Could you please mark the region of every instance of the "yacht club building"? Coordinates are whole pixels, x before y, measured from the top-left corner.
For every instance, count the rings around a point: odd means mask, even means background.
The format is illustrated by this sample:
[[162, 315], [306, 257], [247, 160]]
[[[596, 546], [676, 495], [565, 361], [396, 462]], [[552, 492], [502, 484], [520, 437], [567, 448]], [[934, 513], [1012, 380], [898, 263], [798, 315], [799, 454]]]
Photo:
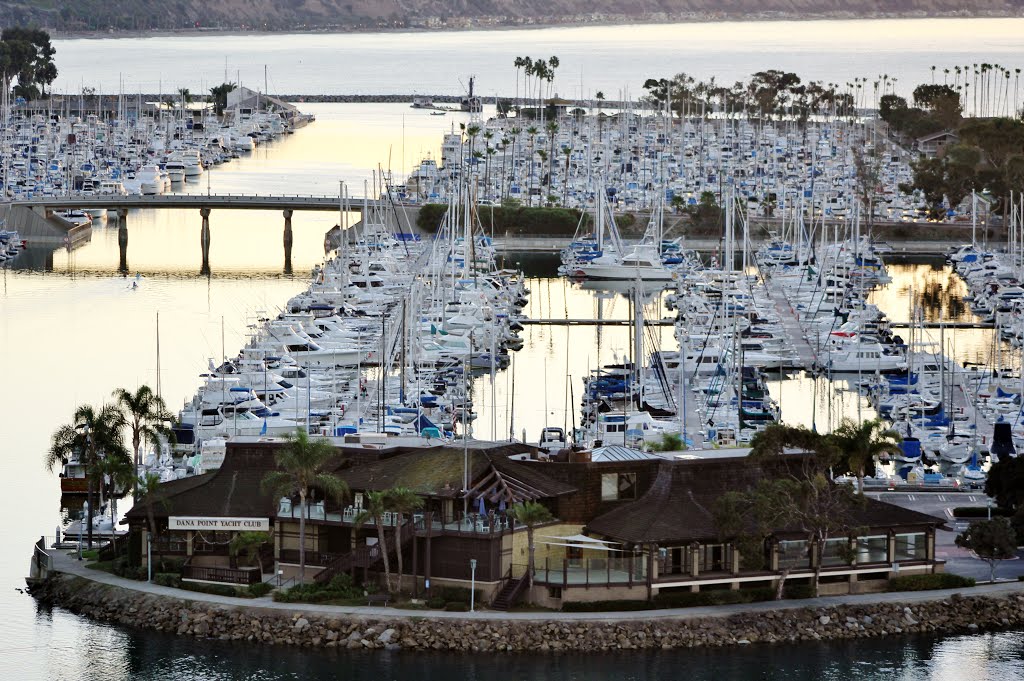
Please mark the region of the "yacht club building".
[[[593, 460], [586, 452], [542, 460], [535, 449], [521, 444], [453, 442], [431, 447], [338, 442], [340, 455], [335, 473], [349, 485], [350, 495], [340, 504], [315, 492], [308, 505], [305, 542], [306, 580], [326, 581], [342, 572], [361, 580], [375, 580], [384, 571], [375, 523], [356, 523], [368, 493], [404, 486], [422, 498], [422, 508], [410, 514], [383, 514], [392, 571], [396, 570], [395, 550], [403, 551], [403, 587], [418, 596], [442, 585], [469, 586], [472, 560], [476, 561], [475, 582], [494, 607], [508, 607], [524, 595], [528, 558], [527, 530], [507, 513], [514, 504], [532, 500], [548, 508], [555, 520], [535, 528], [534, 602], [554, 608], [567, 602], [650, 599], [662, 592], [773, 586], [785, 569], [788, 584], [807, 582], [820, 567], [821, 594], [883, 590], [890, 575], [940, 571], [944, 564], [935, 558], [935, 531], [941, 519], [870, 499], [852, 511], [846, 525], [858, 530], [816, 546], [792, 528], [779, 528], [765, 541], [764, 569], [747, 569], [734, 545], [720, 537], [712, 513], [717, 499], [727, 491], [746, 489], [798, 454], [762, 463], [743, 457], [681, 460], [654, 455]], [[262, 580], [291, 581], [298, 572], [299, 506], [297, 499], [275, 498], [260, 485], [267, 472], [275, 469], [274, 452], [285, 443], [277, 438], [240, 437], [229, 441], [224, 464], [215, 472], [162, 484], [156, 499], [143, 499], [126, 516], [144, 562], [151, 514], [157, 528], [152, 554], [183, 557], [185, 580], [247, 584]], [[227, 547], [234, 532], [265, 529], [273, 538], [264, 548], [263, 573], [231, 556]]]

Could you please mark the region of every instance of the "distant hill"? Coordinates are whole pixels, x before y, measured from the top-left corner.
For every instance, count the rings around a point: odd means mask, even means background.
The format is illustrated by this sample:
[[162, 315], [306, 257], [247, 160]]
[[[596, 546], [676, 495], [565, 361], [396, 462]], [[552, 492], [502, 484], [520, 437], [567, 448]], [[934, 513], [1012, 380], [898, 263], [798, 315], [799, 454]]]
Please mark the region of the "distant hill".
[[1024, 0], [811, 0], [504, 0], [280, 0], [44, 0], [0, 1], [0, 26], [38, 25], [56, 32], [182, 30], [346, 30], [380, 28], [431, 28], [573, 23], [610, 23], [637, 20], [661, 21], [684, 20], [900, 16], [963, 16], [1018, 15], [1024, 12]]

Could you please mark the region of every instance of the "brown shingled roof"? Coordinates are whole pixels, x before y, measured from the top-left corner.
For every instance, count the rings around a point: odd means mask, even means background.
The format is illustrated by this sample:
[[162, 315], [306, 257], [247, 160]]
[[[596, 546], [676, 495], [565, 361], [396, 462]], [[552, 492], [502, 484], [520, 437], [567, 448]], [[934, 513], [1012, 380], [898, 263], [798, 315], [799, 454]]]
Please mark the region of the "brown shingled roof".
[[[799, 459], [792, 457], [779, 457], [773, 461], [760, 462], [744, 457], [704, 460], [687, 460], [663, 463], [653, 484], [643, 497], [606, 513], [588, 522], [585, 531], [628, 543], [674, 545], [716, 539], [719, 533], [713, 516], [714, 503], [726, 492], [749, 489], [773, 467], [790, 465]], [[865, 507], [854, 509], [850, 525], [872, 528], [942, 525], [942, 519], [867, 498]]]

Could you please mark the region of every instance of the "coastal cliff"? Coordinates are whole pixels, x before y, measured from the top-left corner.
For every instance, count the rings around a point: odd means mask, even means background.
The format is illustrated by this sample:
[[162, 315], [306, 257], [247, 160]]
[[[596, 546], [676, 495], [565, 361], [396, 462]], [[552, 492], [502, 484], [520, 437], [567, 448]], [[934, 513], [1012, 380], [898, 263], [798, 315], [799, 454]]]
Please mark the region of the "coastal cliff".
[[25, 0], [21, 2], [0, 1], [0, 26], [37, 25], [59, 32], [183, 30], [365, 30], [391, 28], [466, 28], [559, 24], [735, 20], [949, 16], [1012, 16], [1024, 13], [1024, 0], [977, 0], [965, 6], [962, 0], [635, 0], [626, 3], [609, 0], [520, 0], [514, 3], [488, 0], [296, 0], [287, 3], [270, 0], [225, 0], [214, 4], [198, 0], [182, 0], [172, 3], [156, 3], [145, 0]]

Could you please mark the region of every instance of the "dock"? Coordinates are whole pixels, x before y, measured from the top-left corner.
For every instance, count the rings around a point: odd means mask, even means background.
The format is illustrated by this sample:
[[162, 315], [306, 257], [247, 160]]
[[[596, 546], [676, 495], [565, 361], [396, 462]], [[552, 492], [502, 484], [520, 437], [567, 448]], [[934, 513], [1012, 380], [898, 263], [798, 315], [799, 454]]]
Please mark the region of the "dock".
[[799, 316], [780, 286], [770, 280], [766, 282], [766, 287], [781, 321], [781, 326], [785, 335], [788, 347], [795, 351], [799, 359], [799, 365], [795, 365], [791, 368], [798, 368], [811, 369], [817, 364], [817, 354], [808, 341], [803, 326], [800, 321]]

